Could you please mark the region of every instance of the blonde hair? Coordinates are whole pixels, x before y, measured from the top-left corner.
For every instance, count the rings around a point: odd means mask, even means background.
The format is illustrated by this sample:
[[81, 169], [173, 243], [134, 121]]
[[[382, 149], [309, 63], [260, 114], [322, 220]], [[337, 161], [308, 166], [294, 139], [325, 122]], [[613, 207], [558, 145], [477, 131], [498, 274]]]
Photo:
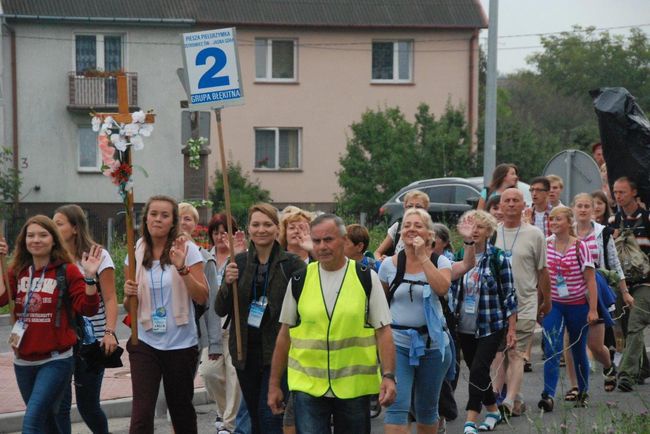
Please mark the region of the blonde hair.
[[280, 221], [280, 232], [279, 241], [282, 247], [285, 249], [287, 248], [287, 228], [290, 223], [298, 222], [303, 220], [309, 223], [313, 220], [313, 215], [309, 212], [296, 207], [292, 207], [296, 209], [283, 215]]
[[[408, 208], [404, 214], [402, 221], [405, 221], [407, 217], [414, 214], [420, 217], [421, 220], [424, 224], [427, 229], [429, 233], [429, 242], [433, 243], [435, 236], [435, 232], [432, 219], [428, 212], [422, 209], [416, 208]], [[402, 228], [403, 231], [403, 225]]]
[[551, 174], [552, 175], [547, 175], [546, 177], [549, 181], [549, 183], [559, 183], [560, 186], [563, 190], [564, 186], [563, 180], [560, 176]]
[[410, 190], [404, 197], [403, 203], [405, 207], [407, 202], [413, 199], [420, 199], [424, 204], [425, 209], [428, 208], [430, 201], [429, 196], [425, 193], [419, 190]]
[[178, 204], [178, 209], [179, 217], [186, 214], [190, 214], [192, 217], [195, 223], [199, 223], [199, 215], [197, 210], [194, 206], [189, 203], [185, 202], [182, 202]]
[[566, 206], [557, 206], [550, 212], [549, 219], [557, 217], [559, 215], [566, 217], [569, 223], [569, 234], [573, 237], [577, 237], [574, 227], [574, 223], [575, 221], [573, 211], [572, 209]]
[[493, 235], [497, 228], [498, 223], [495, 217], [488, 212], [483, 210], [470, 210], [461, 215], [460, 222], [470, 217], [473, 217], [474, 221], [479, 224], [487, 226], [488, 232], [488, 238]]
[[571, 203], [571, 207], [575, 207], [577, 201], [581, 199], [587, 199], [591, 204], [593, 208], [594, 200], [594, 199], [592, 195], [588, 193], [583, 192], [575, 195]]

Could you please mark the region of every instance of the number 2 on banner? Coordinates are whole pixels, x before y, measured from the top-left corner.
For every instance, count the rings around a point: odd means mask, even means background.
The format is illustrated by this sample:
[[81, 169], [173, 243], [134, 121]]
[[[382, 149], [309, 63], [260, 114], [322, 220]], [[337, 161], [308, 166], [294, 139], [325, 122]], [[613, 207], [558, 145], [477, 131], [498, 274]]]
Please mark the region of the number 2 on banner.
[[207, 63], [207, 59], [212, 58], [214, 59], [214, 63], [201, 77], [198, 84], [199, 89], [226, 86], [230, 84], [230, 80], [228, 76], [217, 77], [216, 75], [224, 68], [227, 62], [227, 57], [225, 52], [218, 48], [214, 47], [210, 47], [202, 50], [197, 54], [195, 62], [196, 65], [204, 65]]

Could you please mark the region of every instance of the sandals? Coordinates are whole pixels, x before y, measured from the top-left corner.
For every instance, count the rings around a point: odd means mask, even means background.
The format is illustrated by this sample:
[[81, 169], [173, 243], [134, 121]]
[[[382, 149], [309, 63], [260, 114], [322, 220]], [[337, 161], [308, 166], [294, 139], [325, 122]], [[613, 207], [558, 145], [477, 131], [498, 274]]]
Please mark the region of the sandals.
[[604, 385], [604, 390], [607, 392], [611, 392], [615, 390], [617, 385], [617, 372], [615, 367], [613, 364], [607, 369], [603, 369]]
[[464, 426], [464, 429], [463, 434], [478, 434], [478, 430], [475, 422], [466, 422]]
[[487, 431], [493, 431], [496, 426], [502, 419], [500, 412], [488, 412], [484, 421], [477, 429], [482, 432]]
[[574, 402], [578, 399], [579, 394], [579, 390], [577, 387], [573, 387], [566, 393], [564, 399], [565, 401]]
[[577, 408], [584, 408], [588, 407], [588, 395], [586, 392], [583, 392], [579, 393], [578, 398], [576, 399], [574, 407]]
[[545, 393], [543, 393], [541, 399], [538, 403], [538, 408], [542, 409], [543, 411], [548, 413], [553, 411], [554, 403], [553, 398], [549, 396]]

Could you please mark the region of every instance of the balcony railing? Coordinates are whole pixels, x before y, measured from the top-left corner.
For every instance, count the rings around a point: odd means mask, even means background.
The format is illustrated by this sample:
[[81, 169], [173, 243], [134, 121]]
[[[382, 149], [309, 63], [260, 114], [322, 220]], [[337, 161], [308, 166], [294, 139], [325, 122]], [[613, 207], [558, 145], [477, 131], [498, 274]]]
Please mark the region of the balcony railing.
[[[95, 108], [97, 109], [114, 108], [118, 107], [117, 94], [117, 79], [116, 74], [110, 73], [99, 73], [95, 74], [71, 72], [68, 74], [69, 88], [69, 99], [68, 110]], [[138, 98], [137, 73], [124, 73], [127, 77], [127, 84], [129, 100], [129, 107], [138, 107]]]

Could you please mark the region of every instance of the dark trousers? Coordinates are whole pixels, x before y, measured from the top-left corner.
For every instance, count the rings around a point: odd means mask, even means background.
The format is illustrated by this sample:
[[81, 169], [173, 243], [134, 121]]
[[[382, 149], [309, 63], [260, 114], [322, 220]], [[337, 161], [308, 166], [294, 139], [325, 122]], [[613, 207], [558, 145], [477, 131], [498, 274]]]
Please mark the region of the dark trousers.
[[[244, 370], [237, 369], [237, 374], [243, 397], [246, 403], [250, 417], [252, 429], [252, 434], [283, 434], [283, 415], [274, 415], [267, 403], [269, 378], [270, 376], [270, 366], [264, 366], [262, 359], [261, 354], [248, 351], [245, 368]], [[288, 390], [286, 377], [286, 373], [282, 380], [281, 385], [285, 399], [288, 395]]]
[[[95, 434], [108, 434], [108, 423], [107, 418], [100, 405], [100, 398], [101, 386], [104, 374], [104, 368], [90, 368], [83, 358], [75, 353], [74, 359], [75, 363], [74, 372], [74, 383], [77, 406], [79, 412], [88, 428]], [[61, 426], [70, 425], [70, 413], [72, 397], [71, 387], [67, 387], [62, 400], [57, 417], [57, 423]]]
[[192, 401], [194, 389], [194, 376], [198, 360], [198, 350], [197, 346], [184, 349], [163, 351], [155, 349], [141, 341], [136, 345], [132, 345], [129, 340], [127, 344], [131, 369], [131, 377], [133, 393], [133, 399], [130, 430], [131, 434], [153, 433], [156, 402], [161, 378], [162, 378], [165, 395], [170, 414], [173, 427], [176, 433], [192, 434], [197, 432], [197, 424], [196, 415]]
[[370, 422], [370, 404], [369, 395], [351, 399], [344, 399], [324, 397], [314, 397], [304, 392], [292, 391], [296, 421], [296, 429], [298, 434], [332, 434], [330, 423], [332, 416], [334, 421], [334, 434], [361, 434], [369, 432]]
[[477, 338], [473, 335], [458, 333], [458, 342], [463, 353], [463, 357], [470, 370], [469, 387], [469, 397], [466, 410], [472, 410], [480, 413], [482, 405], [488, 406], [496, 404], [496, 400], [491, 383], [490, 372], [490, 367], [495, 357], [498, 347], [504, 336], [505, 328], [488, 336]]
[[[639, 378], [644, 379], [650, 377], [650, 363], [648, 358], [647, 351], [643, 351], [642, 354], [641, 365], [639, 373]], [[623, 335], [627, 340], [628, 332], [628, 324], [631, 310], [628, 308], [623, 311], [623, 316], [619, 319]], [[621, 297], [617, 297], [616, 304], [616, 314], [618, 315], [623, 309], [624, 303]], [[630, 293], [634, 298], [634, 293], [637, 288], [642, 285], [637, 285], [633, 286], [628, 284], [630, 289]]]

